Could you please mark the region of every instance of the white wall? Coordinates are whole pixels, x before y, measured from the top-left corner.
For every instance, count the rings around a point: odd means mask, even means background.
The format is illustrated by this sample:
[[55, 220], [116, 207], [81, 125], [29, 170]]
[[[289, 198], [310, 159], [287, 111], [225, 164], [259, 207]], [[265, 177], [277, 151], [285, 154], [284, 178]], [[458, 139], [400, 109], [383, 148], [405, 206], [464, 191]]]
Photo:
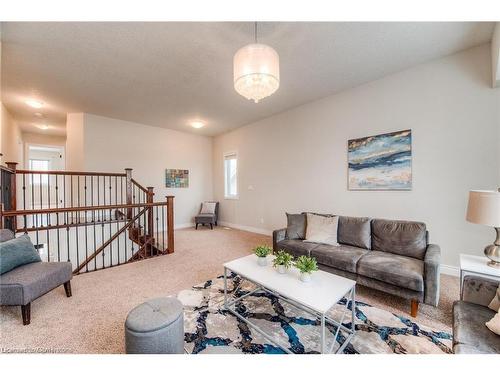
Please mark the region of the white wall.
[[[481, 254], [484, 246], [493, 241], [494, 229], [465, 222], [466, 203], [469, 189], [477, 188], [492, 189], [500, 184], [499, 148], [500, 108], [500, 90], [491, 88], [490, 45], [484, 45], [473, 49], [407, 70], [338, 94], [293, 109], [217, 137], [214, 141], [214, 195], [221, 203], [221, 221], [268, 231], [286, 226], [285, 212], [316, 211], [345, 215], [417, 220], [427, 223], [432, 242], [442, 245], [442, 263], [457, 266], [460, 252]], [[409, 128], [413, 130], [413, 191], [357, 192], [347, 190], [347, 140]], [[228, 151], [237, 151], [239, 160], [239, 200], [224, 200], [222, 154]]]
[[497, 22], [495, 26], [494, 32], [492, 36], [491, 44], [492, 72], [492, 87], [500, 87], [500, 58], [499, 60], [500, 52], [500, 22]]
[[66, 169], [70, 171], [85, 171], [84, 152], [84, 113], [67, 113], [66, 132]]
[[0, 139], [0, 144], [1, 148], [0, 151], [3, 155], [2, 159], [3, 165], [6, 162], [15, 162], [19, 163], [18, 167], [21, 168], [23, 165], [23, 142], [21, 130], [8, 111], [3, 104], [0, 104], [1, 108], [0, 129], [1, 134]]
[[[212, 138], [201, 136], [98, 116], [90, 114], [84, 114], [84, 133], [82, 137], [84, 141], [84, 170], [91, 171], [114, 172], [120, 172], [127, 168], [133, 168], [133, 178], [145, 187], [151, 186], [155, 188], [155, 201], [164, 200], [166, 195], [175, 195], [174, 203], [175, 223], [177, 227], [191, 224], [198, 211], [201, 201], [212, 199], [213, 192], [212, 175]], [[189, 169], [189, 188], [166, 189], [165, 184], [165, 168], [182, 169]], [[71, 149], [67, 149], [68, 157]]]

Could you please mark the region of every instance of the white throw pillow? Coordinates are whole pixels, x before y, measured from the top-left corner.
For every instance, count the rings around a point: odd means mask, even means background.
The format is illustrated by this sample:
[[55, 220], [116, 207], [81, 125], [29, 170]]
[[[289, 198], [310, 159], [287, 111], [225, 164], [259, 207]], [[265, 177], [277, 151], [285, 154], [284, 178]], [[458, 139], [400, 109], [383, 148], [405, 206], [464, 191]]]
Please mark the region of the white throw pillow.
[[338, 216], [327, 217], [308, 213], [307, 214], [306, 237], [304, 242], [309, 242], [326, 244], [334, 246], [339, 246], [337, 239], [338, 221]]
[[497, 312], [500, 312], [500, 284], [499, 286], [494, 297], [488, 306], [491, 309]]
[[498, 335], [500, 335], [500, 313], [497, 313], [491, 320], [485, 323], [488, 329], [489, 329], [493, 332]]
[[203, 202], [201, 212], [199, 213], [204, 214], [215, 214], [215, 210], [216, 204], [215, 202]]

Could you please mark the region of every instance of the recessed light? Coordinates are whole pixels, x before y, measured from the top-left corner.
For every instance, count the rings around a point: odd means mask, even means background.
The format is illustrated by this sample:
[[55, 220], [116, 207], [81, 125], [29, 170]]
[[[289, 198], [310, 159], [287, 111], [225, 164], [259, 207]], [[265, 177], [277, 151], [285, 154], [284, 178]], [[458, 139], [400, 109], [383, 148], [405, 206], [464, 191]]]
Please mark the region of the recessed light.
[[36, 108], [42, 108], [44, 104], [44, 103], [38, 100], [34, 99], [29, 99], [24, 102], [31, 107]]
[[206, 125], [203, 122], [199, 121], [193, 121], [192, 123], [191, 121], [191, 126], [194, 128], [198, 129], [203, 127]]
[[42, 125], [37, 125], [38, 128], [42, 130], [48, 130], [49, 128], [49, 126], [44, 124], [40, 124]]

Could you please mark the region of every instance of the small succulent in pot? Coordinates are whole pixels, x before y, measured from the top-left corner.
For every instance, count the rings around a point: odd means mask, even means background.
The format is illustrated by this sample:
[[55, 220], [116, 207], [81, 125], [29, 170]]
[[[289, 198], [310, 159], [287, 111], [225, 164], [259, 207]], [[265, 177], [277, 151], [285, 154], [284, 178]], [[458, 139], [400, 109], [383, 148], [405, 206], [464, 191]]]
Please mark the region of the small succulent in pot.
[[254, 250], [255, 255], [258, 257], [258, 264], [262, 266], [266, 266], [267, 264], [267, 256], [272, 253], [272, 248], [266, 245], [257, 246]]
[[294, 264], [296, 268], [300, 271], [300, 277], [301, 281], [306, 282], [310, 281], [311, 277], [311, 273], [318, 270], [317, 262], [315, 258], [306, 256], [300, 256], [295, 262]]
[[283, 250], [279, 250], [276, 254], [276, 255], [273, 261], [273, 267], [277, 268], [278, 272], [282, 274], [286, 273], [286, 270], [292, 266], [293, 262], [293, 256]]

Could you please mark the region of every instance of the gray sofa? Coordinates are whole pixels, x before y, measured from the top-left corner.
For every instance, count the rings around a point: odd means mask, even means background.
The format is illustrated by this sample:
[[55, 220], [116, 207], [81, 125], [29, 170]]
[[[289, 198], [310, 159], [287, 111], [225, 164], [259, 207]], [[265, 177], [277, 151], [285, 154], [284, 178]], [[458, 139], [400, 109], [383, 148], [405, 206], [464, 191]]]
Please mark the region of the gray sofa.
[[[17, 267], [10, 271], [0, 275], [0, 304], [10, 306], [21, 306], [22, 317], [24, 326], [30, 324], [31, 318], [31, 302], [59, 286], [63, 284], [67, 298], [72, 296], [70, 280], [72, 279], [72, 266], [70, 262], [37, 262], [27, 264]], [[0, 243], [14, 238], [14, 234], [10, 230], [0, 229]]]
[[466, 276], [464, 279], [462, 293], [462, 300], [454, 302], [453, 309], [453, 351], [457, 354], [482, 354], [480, 353], [496, 354], [500, 354], [500, 337], [488, 329], [485, 323], [494, 317], [495, 312], [487, 307], [495, 295], [498, 287], [499, 283], [494, 281], [476, 276]]
[[440, 250], [439, 246], [428, 243], [428, 234], [425, 223], [416, 222], [376, 219], [361, 217], [339, 216], [338, 235], [339, 246], [303, 242], [303, 238], [295, 238], [288, 236], [286, 228], [273, 231], [273, 250], [283, 249], [295, 256], [308, 255], [316, 258], [319, 268], [357, 281], [357, 283], [411, 300], [411, 315], [416, 317], [419, 303], [422, 302], [430, 305], [437, 306], [439, 299]]

